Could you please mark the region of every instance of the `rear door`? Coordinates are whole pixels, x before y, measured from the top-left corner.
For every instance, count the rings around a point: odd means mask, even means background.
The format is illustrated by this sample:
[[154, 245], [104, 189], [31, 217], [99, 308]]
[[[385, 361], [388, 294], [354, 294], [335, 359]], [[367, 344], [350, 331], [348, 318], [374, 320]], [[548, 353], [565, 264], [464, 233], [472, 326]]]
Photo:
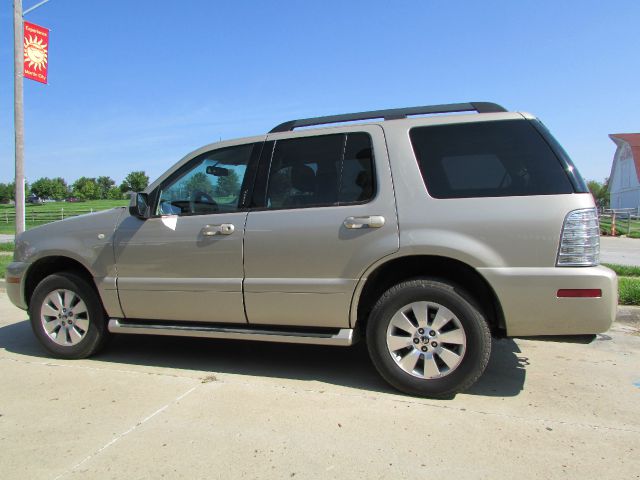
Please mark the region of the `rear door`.
[[398, 249], [399, 239], [394, 195], [383, 131], [379, 125], [368, 125], [359, 127], [323, 129], [323, 135], [281, 133], [269, 135], [263, 149], [254, 196], [254, 206], [248, 215], [245, 233], [245, 305], [248, 321], [253, 324], [328, 327], [348, 327], [350, 304], [357, 282], [367, 267]]

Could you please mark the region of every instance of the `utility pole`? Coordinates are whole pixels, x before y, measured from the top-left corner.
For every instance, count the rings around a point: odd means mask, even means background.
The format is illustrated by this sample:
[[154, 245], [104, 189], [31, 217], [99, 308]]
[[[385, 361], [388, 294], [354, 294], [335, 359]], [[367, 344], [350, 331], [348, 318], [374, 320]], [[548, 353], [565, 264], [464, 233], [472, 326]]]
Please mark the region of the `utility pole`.
[[15, 139], [15, 207], [16, 211], [15, 224], [16, 236], [25, 231], [25, 187], [24, 164], [24, 121], [23, 98], [23, 72], [24, 68], [23, 37], [23, 23], [22, 0], [14, 0], [14, 117]]
[[24, 162], [24, 97], [23, 93], [24, 61], [23, 16], [51, 0], [43, 0], [23, 12], [22, 0], [14, 0], [14, 118], [15, 140], [15, 207], [16, 211], [15, 224], [16, 236], [25, 231], [25, 185]]

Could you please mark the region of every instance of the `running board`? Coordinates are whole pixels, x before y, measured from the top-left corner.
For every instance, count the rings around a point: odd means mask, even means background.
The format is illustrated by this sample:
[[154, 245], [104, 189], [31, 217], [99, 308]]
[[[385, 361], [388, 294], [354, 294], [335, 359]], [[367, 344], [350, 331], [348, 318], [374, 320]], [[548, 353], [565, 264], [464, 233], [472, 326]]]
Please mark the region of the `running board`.
[[119, 319], [109, 319], [108, 330], [113, 333], [158, 335], [247, 340], [321, 345], [350, 346], [355, 341], [353, 329], [341, 329], [336, 333], [322, 333], [306, 331], [263, 330], [251, 328], [225, 327], [200, 325], [176, 324], [170, 325], [162, 324], [124, 322]]

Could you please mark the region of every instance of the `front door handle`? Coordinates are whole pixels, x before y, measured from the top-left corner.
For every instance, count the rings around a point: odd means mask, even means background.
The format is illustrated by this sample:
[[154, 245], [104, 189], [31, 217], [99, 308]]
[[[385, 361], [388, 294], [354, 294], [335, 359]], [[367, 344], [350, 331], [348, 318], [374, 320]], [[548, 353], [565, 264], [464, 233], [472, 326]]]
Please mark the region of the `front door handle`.
[[202, 228], [201, 232], [203, 236], [228, 235], [232, 234], [234, 232], [235, 228], [233, 224], [220, 224], [216, 225], [206, 225]]
[[385, 223], [385, 218], [382, 216], [363, 216], [359, 217], [347, 217], [344, 221], [344, 226], [349, 229], [376, 228], [382, 227]]

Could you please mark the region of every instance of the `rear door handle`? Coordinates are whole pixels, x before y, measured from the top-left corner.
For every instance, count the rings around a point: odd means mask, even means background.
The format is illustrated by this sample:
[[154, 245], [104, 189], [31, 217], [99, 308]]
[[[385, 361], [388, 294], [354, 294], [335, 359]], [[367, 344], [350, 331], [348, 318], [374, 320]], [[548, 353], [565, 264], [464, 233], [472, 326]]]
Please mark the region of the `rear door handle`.
[[376, 228], [382, 227], [385, 223], [385, 218], [382, 216], [363, 216], [359, 217], [347, 217], [344, 221], [344, 226], [349, 229]]
[[234, 232], [235, 228], [233, 224], [220, 224], [216, 225], [206, 225], [202, 228], [201, 232], [203, 236], [228, 235], [232, 234]]

